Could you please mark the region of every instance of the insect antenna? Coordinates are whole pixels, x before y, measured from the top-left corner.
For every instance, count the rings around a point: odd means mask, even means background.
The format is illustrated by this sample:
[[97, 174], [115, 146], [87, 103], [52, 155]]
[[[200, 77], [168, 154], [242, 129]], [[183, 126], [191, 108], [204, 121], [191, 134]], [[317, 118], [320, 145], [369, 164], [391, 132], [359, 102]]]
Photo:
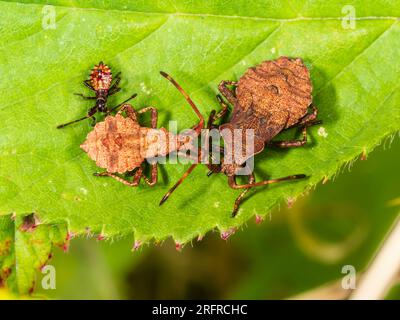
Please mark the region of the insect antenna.
[[181, 93], [183, 95], [194, 111], [199, 118], [200, 122], [199, 123], [195, 128], [194, 130], [199, 133], [204, 126], [204, 118], [192, 100], [189, 96], [182, 88], [171, 76], [166, 73], [160, 70], [160, 74], [172, 83]]
[[159, 204], [161, 206], [169, 197], [175, 190], [184, 180], [194, 169], [197, 165], [197, 163], [193, 164], [189, 167], [189, 168], [175, 184], [168, 192], [164, 195]]
[[57, 126], [57, 129], [60, 129], [64, 127], [80, 121], [87, 119], [93, 116], [91, 115], [87, 114], [89, 115], [87, 115], [79, 119], [73, 121], [67, 122], [69, 123], [62, 124]]
[[[199, 122], [194, 128], [194, 129], [198, 135], [201, 131], [204, 127], [204, 122], [205, 124], [204, 118], [195, 104], [189, 96], [183, 89], [171, 76], [166, 73], [160, 70], [160, 74], [165, 78], [171, 82], [185, 98], [192, 108], [198, 117], [200, 121]], [[187, 177], [194, 169], [197, 165], [199, 163], [194, 163], [196, 164], [192, 164], [189, 168], [175, 184], [164, 196], [161, 200], [159, 204], [161, 206], [170, 196], [175, 190]]]
[[110, 109], [109, 109], [107, 113], [109, 114], [110, 113], [116, 109], [120, 107], [129, 101], [133, 99], [138, 95], [136, 93], [134, 94], [126, 100], [122, 102], [116, 106]]

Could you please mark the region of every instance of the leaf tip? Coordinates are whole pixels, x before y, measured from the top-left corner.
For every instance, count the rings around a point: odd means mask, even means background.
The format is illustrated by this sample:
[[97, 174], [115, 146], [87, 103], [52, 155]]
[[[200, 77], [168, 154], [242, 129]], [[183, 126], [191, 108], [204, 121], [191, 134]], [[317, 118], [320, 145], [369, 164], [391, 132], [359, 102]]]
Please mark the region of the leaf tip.
[[220, 236], [222, 240], [226, 241], [227, 239], [237, 231], [237, 228], [235, 227], [233, 227], [225, 231], [223, 231], [221, 232], [221, 236]]
[[62, 249], [65, 253], [69, 251], [70, 241], [72, 239], [75, 237], [75, 233], [70, 231], [68, 231], [66, 237], [65, 236], [65, 241], [62, 245]]
[[175, 242], [175, 249], [179, 252], [181, 252], [183, 248], [183, 244], [179, 242]]
[[102, 241], [106, 239], [106, 236], [103, 234], [99, 234], [96, 239], [99, 241]]
[[75, 233], [70, 231], [68, 231], [66, 237], [66, 241], [69, 241], [75, 237]]
[[37, 216], [33, 213], [24, 217], [23, 216], [23, 221], [20, 227], [20, 230], [23, 232], [31, 232], [35, 230], [36, 228], [40, 223], [40, 222]]
[[288, 197], [287, 200], [287, 205], [290, 210], [293, 206], [296, 200], [294, 197]]
[[367, 159], [367, 152], [365, 148], [363, 148], [363, 150], [361, 154], [360, 159], [362, 161], [366, 161]]
[[138, 251], [141, 246], [142, 246], [142, 242], [140, 240], [136, 240], [133, 245], [132, 247], [132, 251]]
[[255, 215], [255, 221], [257, 225], [258, 223], [258, 225], [262, 223], [264, 221], [264, 217], [263, 217], [259, 215]]

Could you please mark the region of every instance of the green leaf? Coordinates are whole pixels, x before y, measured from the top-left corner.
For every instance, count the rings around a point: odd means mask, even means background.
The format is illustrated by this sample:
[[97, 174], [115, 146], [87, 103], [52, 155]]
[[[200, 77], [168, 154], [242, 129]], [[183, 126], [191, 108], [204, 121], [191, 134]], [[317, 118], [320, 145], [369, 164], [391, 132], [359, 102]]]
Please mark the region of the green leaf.
[[9, 216], [0, 216], [0, 287], [3, 287], [5, 285], [15, 290], [15, 283], [16, 279], [15, 272], [15, 262], [14, 239], [15, 241], [14, 232], [14, 224]]
[[[360, 1], [354, 1], [356, 16], [354, 29], [344, 28], [342, 22], [344, 1], [332, 1], [322, 5], [316, 1], [300, 1], [294, 5], [272, 1], [197, 2], [179, 1], [170, 2], [150, 1], [127, 4], [123, 1], [61, 1], [38, 1], [0, 2], [0, 59], [1, 93], [0, 115], [3, 122], [0, 131], [0, 213], [23, 215], [34, 211], [42, 224], [66, 223], [71, 234], [83, 234], [89, 231], [107, 238], [134, 233], [136, 241], [161, 240], [171, 236], [179, 243], [184, 243], [215, 228], [223, 232], [240, 226], [256, 214], [263, 216], [283, 201], [300, 195], [325, 178], [335, 175], [338, 169], [364, 152], [370, 152], [384, 137], [400, 130], [399, 92], [400, 52], [395, 44], [400, 41], [399, 1], [379, 2], [366, 6]], [[197, 120], [182, 96], [157, 72], [164, 70], [171, 74], [191, 96], [205, 115], [218, 106], [215, 97], [218, 82], [223, 79], [236, 80], [248, 67], [283, 55], [303, 58], [310, 69], [314, 88], [314, 103], [319, 109], [327, 137], [317, 134], [320, 128], [310, 128], [308, 147], [292, 150], [267, 150], [255, 158], [257, 179], [303, 173], [311, 176], [308, 180], [260, 188], [249, 193], [237, 218], [230, 218], [231, 207], [238, 192], [229, 188], [225, 176], [219, 174], [207, 179], [205, 166], [199, 166], [162, 208], [157, 204], [166, 191], [187, 169], [187, 165], [161, 165], [158, 184], [153, 188], [143, 185], [137, 188], [129, 188], [110, 179], [91, 176], [98, 168], [79, 147], [91, 128], [87, 121], [58, 131], [55, 125], [83, 116], [91, 104], [74, 96], [74, 92], [88, 93], [82, 83], [93, 64], [103, 60], [123, 75], [122, 92], [110, 99], [111, 106], [137, 91], [140, 96], [133, 102], [136, 108], [153, 105], [159, 109], [159, 125], [167, 127], [169, 120], [178, 120], [180, 130], [192, 126]], [[44, 2], [55, 5], [55, 29], [46, 28], [51, 10], [43, 7]]]
[[66, 224], [50, 225], [40, 225], [33, 213], [24, 217], [16, 216], [18, 217], [4, 215], [0, 217], [0, 284], [4, 283], [12, 292], [21, 294], [32, 293], [35, 287], [37, 280], [37, 273], [46, 263], [51, 256], [52, 249], [54, 245], [63, 247], [66, 251], [68, 244]]

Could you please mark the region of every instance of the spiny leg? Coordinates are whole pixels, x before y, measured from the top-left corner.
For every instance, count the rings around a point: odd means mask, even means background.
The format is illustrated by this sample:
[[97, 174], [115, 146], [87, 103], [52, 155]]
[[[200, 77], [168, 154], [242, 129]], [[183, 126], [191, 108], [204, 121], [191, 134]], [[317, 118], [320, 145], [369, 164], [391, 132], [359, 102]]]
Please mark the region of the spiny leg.
[[304, 146], [307, 142], [307, 127], [304, 127], [302, 131], [303, 138], [301, 139], [303, 140], [296, 140], [276, 141], [272, 141], [268, 144], [273, 147], [284, 148], [292, 148]]
[[312, 112], [308, 114], [307, 114], [297, 123], [290, 127], [290, 128], [297, 127], [302, 127], [304, 126], [309, 127], [311, 126], [320, 124], [322, 121], [316, 119], [318, 115], [318, 109], [314, 106], [312, 104], [311, 109], [312, 107]]
[[121, 109], [117, 112], [117, 115], [119, 115], [123, 112], [126, 112], [126, 115], [130, 118], [135, 121], [137, 121], [137, 113], [134, 108], [130, 105], [128, 104], [124, 104]]
[[207, 174], [207, 177], [210, 177], [212, 174], [217, 173], [221, 171], [221, 165], [217, 164], [208, 164], [207, 166], [209, 170]]
[[135, 174], [133, 179], [132, 186], [136, 186], [139, 185], [141, 177], [142, 178], [143, 178], [145, 182], [146, 183], [150, 186], [154, 186], [157, 183], [158, 179], [158, 172], [157, 163], [155, 163], [151, 165], [151, 176], [149, 180], [144, 174], [143, 171], [144, 165], [142, 164], [138, 169]]
[[215, 121], [224, 116], [228, 110], [228, 105], [225, 103], [220, 95], [217, 95], [216, 97], [218, 101], [222, 107], [222, 108], [214, 117], [214, 121]]
[[150, 186], [154, 186], [157, 183], [158, 179], [158, 170], [157, 163], [153, 163], [155, 164], [151, 164], [151, 175], [150, 179], [143, 175], [143, 178], [146, 183]]
[[[246, 188], [246, 189], [242, 191], [238, 197], [237, 197], [235, 201], [234, 206], [232, 213], [232, 217], [234, 217], [237, 215], [239, 208], [239, 206], [241, 202], [244, 197], [248, 192], [251, 188]], [[253, 184], [255, 181], [255, 179], [254, 174], [250, 174], [252, 175], [249, 175], [249, 184]]]
[[296, 124], [289, 128], [288, 129], [295, 127], [303, 127], [302, 131], [303, 139], [301, 140], [276, 141], [272, 141], [268, 144], [273, 147], [286, 148], [299, 147], [305, 145], [307, 141], [307, 127], [308, 127], [319, 124], [322, 122], [320, 120], [316, 120], [318, 114], [318, 110], [316, 107], [312, 106], [312, 113], [310, 113], [305, 116]]
[[258, 182], [251, 183], [240, 185], [239, 186], [236, 182], [235, 176], [230, 176], [228, 179], [228, 183], [231, 188], [236, 189], [245, 189], [255, 187], [262, 186], [270, 184], [277, 183], [285, 181], [295, 180], [302, 179], [306, 178], [306, 175], [302, 174], [297, 174], [299, 175], [293, 175], [281, 178], [266, 180]]
[[141, 167], [139, 167], [135, 173], [133, 178], [132, 182], [129, 181], [113, 173], [107, 172], [95, 173], [93, 174], [94, 176], [103, 177], [107, 176], [112, 178], [125, 185], [132, 187], [138, 186], [140, 182], [141, 176], [142, 178], [143, 171]]
[[216, 97], [219, 103], [221, 104], [222, 108], [217, 114], [215, 110], [212, 110], [208, 119], [207, 126], [208, 129], [210, 129], [214, 126], [214, 122], [225, 115], [228, 110], [228, 108], [227, 104], [223, 101], [221, 96], [219, 95], [216, 96]]
[[95, 106], [90, 109], [89, 110], [87, 115], [86, 116], [76, 120], [68, 122], [69, 123], [62, 124], [57, 126], [58, 129], [60, 129], [71, 124], [84, 120], [89, 118], [93, 118], [95, 122], [95, 118], [93, 116], [97, 111], [97, 107]]
[[228, 85], [233, 86], [237, 86], [238, 84], [237, 82], [233, 81], [228, 81], [222, 80], [218, 87], [218, 88], [221, 93], [231, 104], [235, 104], [237, 101], [236, 97], [233, 91], [226, 86]]

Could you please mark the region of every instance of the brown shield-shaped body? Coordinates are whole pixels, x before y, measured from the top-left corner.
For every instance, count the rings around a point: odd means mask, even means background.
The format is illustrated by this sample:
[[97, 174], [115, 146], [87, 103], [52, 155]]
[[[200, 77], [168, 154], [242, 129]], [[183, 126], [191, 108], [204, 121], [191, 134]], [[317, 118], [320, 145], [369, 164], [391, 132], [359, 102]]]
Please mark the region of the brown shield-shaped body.
[[131, 171], [141, 165], [145, 159], [164, 155], [168, 153], [168, 142], [175, 137], [164, 129], [154, 129], [140, 126], [138, 122], [128, 117], [124, 117], [118, 114], [115, 116], [107, 116], [104, 121], [97, 123], [93, 130], [89, 133], [86, 140], [81, 146], [84, 151], [88, 153], [89, 157], [95, 161], [98, 166], [105, 169], [111, 173], [122, 173]]
[[245, 74], [241, 77], [236, 88], [236, 101], [230, 122], [221, 126], [220, 129], [228, 129], [232, 131], [236, 129], [244, 131], [248, 129], [254, 129], [254, 154], [260, 153], [264, 149], [265, 143], [269, 142], [275, 136], [284, 129], [288, 128], [298, 123], [301, 118], [305, 116], [312, 101], [312, 86], [309, 71], [300, 58], [292, 59], [285, 57], [280, 57], [279, 59], [271, 61], [266, 61], [254, 67], [248, 69]]

